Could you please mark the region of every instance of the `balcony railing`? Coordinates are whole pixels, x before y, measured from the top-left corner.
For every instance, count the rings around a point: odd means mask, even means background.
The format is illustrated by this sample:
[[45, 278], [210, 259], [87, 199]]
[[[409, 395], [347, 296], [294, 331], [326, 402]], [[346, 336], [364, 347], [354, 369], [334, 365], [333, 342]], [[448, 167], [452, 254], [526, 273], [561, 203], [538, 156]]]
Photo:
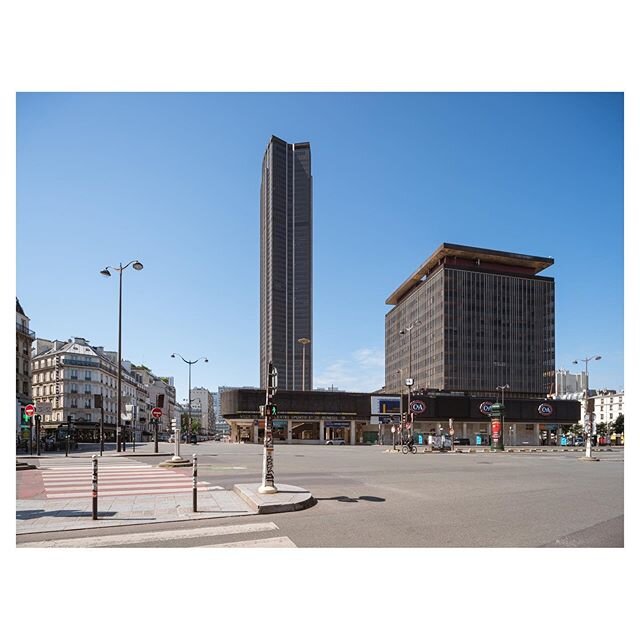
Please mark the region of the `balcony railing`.
[[34, 339], [36, 335], [34, 331], [30, 330], [25, 326], [21, 325], [20, 323], [16, 323], [16, 327], [18, 331], [28, 336], [29, 337]]

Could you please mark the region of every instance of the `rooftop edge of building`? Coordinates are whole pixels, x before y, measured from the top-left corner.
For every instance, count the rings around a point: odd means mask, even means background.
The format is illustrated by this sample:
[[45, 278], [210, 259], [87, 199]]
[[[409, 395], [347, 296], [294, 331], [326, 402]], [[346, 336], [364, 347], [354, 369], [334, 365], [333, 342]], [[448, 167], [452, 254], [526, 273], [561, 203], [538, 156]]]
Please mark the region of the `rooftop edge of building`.
[[[497, 264], [527, 269], [532, 277], [555, 263], [553, 258], [536, 256], [449, 243], [442, 243], [422, 265], [408, 278], [386, 299], [385, 304], [394, 305], [399, 302], [430, 273], [436, 268], [440, 266], [443, 259], [449, 258], [475, 261], [478, 266], [482, 264]], [[452, 266], [456, 262], [450, 262]]]

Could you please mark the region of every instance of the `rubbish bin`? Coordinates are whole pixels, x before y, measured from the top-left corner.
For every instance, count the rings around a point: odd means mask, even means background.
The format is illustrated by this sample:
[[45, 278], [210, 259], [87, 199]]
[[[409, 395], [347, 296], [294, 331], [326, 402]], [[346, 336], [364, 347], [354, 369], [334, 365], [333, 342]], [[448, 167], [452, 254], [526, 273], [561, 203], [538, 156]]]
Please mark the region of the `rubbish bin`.
[[480, 434], [476, 434], [475, 440], [476, 446], [481, 446], [482, 444], [482, 437]]
[[560, 442], [561, 446], [567, 446], [567, 439], [565, 435], [561, 436]]

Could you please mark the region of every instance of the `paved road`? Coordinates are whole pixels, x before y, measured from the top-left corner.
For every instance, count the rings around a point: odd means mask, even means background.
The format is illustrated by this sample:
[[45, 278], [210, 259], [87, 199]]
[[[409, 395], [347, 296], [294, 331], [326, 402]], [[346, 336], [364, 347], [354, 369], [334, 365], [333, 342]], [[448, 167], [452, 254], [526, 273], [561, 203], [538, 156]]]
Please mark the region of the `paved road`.
[[[301, 512], [185, 523], [131, 527], [96, 532], [96, 536], [114, 536], [111, 546], [208, 546], [222, 544], [251, 547], [271, 538], [264, 546], [339, 547], [623, 547], [623, 449], [598, 454], [601, 462], [580, 462], [581, 453], [455, 454], [428, 454], [406, 455], [385, 452], [386, 447], [343, 447], [284, 445], [276, 447], [276, 481], [308, 488], [317, 499], [318, 505]], [[262, 463], [262, 446], [215, 443], [182, 446], [182, 455], [199, 454], [199, 478], [213, 485], [229, 488], [236, 483], [254, 481], [260, 478]], [[49, 542], [74, 538], [80, 547], [87, 531], [46, 535]], [[20, 536], [20, 542], [42, 542], [45, 536]], [[249, 521], [264, 524], [260, 531], [244, 530]], [[154, 465], [158, 459], [140, 456], [131, 459]], [[153, 445], [138, 446], [138, 453], [151, 452]], [[216, 527], [241, 526], [220, 534]], [[175, 535], [180, 530], [190, 530], [189, 536]], [[152, 538], [137, 535], [155, 531]], [[161, 443], [168, 454], [173, 448]]]

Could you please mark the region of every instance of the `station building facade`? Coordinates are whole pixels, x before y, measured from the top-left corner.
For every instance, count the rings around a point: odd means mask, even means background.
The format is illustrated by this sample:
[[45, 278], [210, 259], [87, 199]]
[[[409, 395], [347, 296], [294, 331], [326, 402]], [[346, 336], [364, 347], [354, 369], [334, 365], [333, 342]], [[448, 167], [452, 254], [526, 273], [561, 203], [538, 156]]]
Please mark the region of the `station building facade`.
[[[308, 391], [278, 391], [274, 399], [278, 413], [273, 422], [275, 444], [324, 444], [330, 440], [341, 439], [348, 445], [392, 444], [400, 422], [401, 395]], [[489, 443], [490, 429], [490, 407], [496, 400], [495, 393], [482, 395], [439, 393], [412, 394], [412, 407], [423, 410], [413, 413], [413, 432], [417, 440], [426, 440], [427, 434], [438, 434], [452, 426], [455, 438], [468, 439], [471, 445]], [[573, 400], [559, 400], [543, 398], [505, 398], [505, 428], [504, 441], [507, 446], [551, 444], [551, 433], [560, 434], [564, 428], [577, 423], [580, 418], [580, 402]], [[265, 390], [245, 389], [225, 389], [221, 394], [221, 413], [230, 426], [230, 438], [232, 442], [262, 443], [264, 436], [264, 420], [260, 417], [259, 408], [265, 401]], [[403, 403], [406, 410], [407, 402], [406, 395]]]

